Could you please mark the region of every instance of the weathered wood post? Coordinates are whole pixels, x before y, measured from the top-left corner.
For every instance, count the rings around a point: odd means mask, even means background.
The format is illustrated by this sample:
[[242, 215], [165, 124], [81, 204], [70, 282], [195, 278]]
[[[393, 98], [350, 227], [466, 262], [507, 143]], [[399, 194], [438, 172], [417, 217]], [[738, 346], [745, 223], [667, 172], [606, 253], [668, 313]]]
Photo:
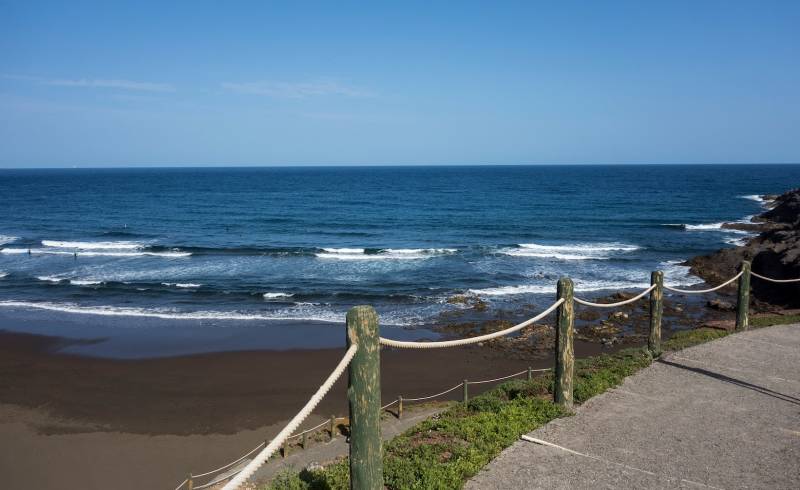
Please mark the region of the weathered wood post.
[[306, 450], [307, 448], [307, 436], [308, 432], [306, 431], [305, 430], [302, 434], [302, 444], [303, 450]]
[[465, 406], [468, 402], [469, 397], [468, 392], [468, 380], [464, 379], [462, 384], [463, 388], [463, 392], [462, 401]]
[[741, 267], [742, 273], [738, 281], [738, 291], [737, 306], [735, 330], [739, 331], [749, 329], [749, 323], [748, 315], [749, 311], [751, 263], [744, 260]]
[[348, 393], [350, 417], [350, 488], [360, 490], [380, 490], [384, 489], [382, 468], [380, 413], [381, 402], [380, 377], [380, 354], [378, 316], [372, 306], [357, 306], [350, 309], [347, 314], [347, 346], [358, 344], [357, 351], [349, 366]]
[[568, 408], [573, 407], [573, 387], [574, 353], [573, 339], [574, 335], [574, 319], [573, 282], [568, 278], [561, 278], [557, 285], [557, 298], [565, 301], [557, 308], [557, 320], [555, 354], [554, 387], [554, 402]]
[[402, 396], [398, 396], [398, 419], [402, 419], [403, 411], [403, 398]]
[[282, 457], [284, 458], [288, 457], [289, 453], [289, 439], [291, 439], [287, 437], [284, 441], [283, 446], [283, 450]]
[[533, 376], [533, 372], [531, 367], [529, 365], [527, 375], [527, 380], [530, 381], [532, 380]]
[[331, 415], [330, 420], [329, 430], [330, 434], [330, 439], [332, 442], [335, 438], [336, 422], [336, 417], [335, 415]]
[[188, 473], [186, 481], [186, 488], [189, 490], [193, 490], [194, 486], [192, 473]]
[[653, 271], [651, 274], [651, 286], [656, 286], [650, 293], [650, 324], [648, 342], [648, 350], [653, 357], [658, 357], [661, 353], [661, 323], [663, 312], [663, 271]]

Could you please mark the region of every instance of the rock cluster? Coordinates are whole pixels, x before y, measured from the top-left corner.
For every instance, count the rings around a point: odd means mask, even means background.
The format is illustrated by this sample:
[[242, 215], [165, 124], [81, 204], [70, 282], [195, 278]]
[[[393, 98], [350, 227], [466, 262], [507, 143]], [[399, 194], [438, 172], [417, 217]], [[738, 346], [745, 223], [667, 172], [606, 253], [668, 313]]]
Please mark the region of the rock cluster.
[[[724, 249], [710, 255], [696, 257], [686, 262], [691, 268], [691, 272], [701, 277], [711, 285], [718, 284], [737, 273], [742, 260], [751, 260], [753, 272], [776, 279], [791, 279], [800, 277], [800, 189], [794, 189], [774, 198], [771, 202], [769, 210], [754, 218], [754, 224], [747, 226], [761, 233], [740, 247]], [[787, 308], [800, 308], [800, 283], [778, 284], [768, 282], [755, 278], [751, 278], [751, 293], [755, 302]], [[763, 196], [766, 200], [774, 196]]]

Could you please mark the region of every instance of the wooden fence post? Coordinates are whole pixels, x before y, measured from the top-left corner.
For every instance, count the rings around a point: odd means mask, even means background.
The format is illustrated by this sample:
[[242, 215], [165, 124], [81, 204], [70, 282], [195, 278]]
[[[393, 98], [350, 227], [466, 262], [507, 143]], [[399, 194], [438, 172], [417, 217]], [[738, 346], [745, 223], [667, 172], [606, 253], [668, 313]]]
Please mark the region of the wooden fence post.
[[398, 419], [402, 419], [403, 411], [403, 398], [402, 396], [398, 396]]
[[749, 261], [743, 261], [741, 270], [743, 272], [738, 281], [738, 291], [737, 306], [735, 330], [739, 331], [749, 329], [749, 323], [748, 314], [749, 310], [751, 265]]
[[186, 481], [187, 489], [189, 490], [193, 490], [194, 486], [192, 473], [188, 473]]
[[336, 417], [335, 415], [331, 415], [330, 420], [330, 425], [329, 429], [330, 435], [330, 439], [332, 442], [335, 438], [336, 422]]
[[574, 353], [573, 339], [574, 335], [574, 319], [573, 282], [568, 278], [561, 278], [557, 285], [557, 298], [565, 301], [557, 308], [557, 320], [555, 354], [554, 387], [554, 402], [567, 408], [573, 408], [573, 387]]
[[347, 346], [355, 344], [359, 346], [350, 364], [348, 390], [350, 421], [350, 488], [360, 490], [380, 490], [384, 488], [382, 468], [380, 413], [381, 402], [380, 377], [380, 354], [378, 316], [371, 306], [357, 306], [350, 309], [347, 314]]
[[308, 432], [306, 431], [305, 430], [302, 434], [302, 444], [303, 450], [306, 450], [307, 448], [307, 436]]
[[469, 398], [468, 391], [468, 386], [469, 384], [467, 379], [464, 379], [462, 384], [463, 388], [462, 399], [464, 406], [468, 403]]
[[653, 357], [658, 357], [661, 353], [661, 324], [663, 312], [663, 271], [653, 271], [651, 274], [651, 285], [656, 286], [650, 293], [650, 325], [648, 341], [648, 350]]
[[532, 369], [529, 365], [527, 375], [527, 380], [530, 381], [533, 379], [533, 374]]
[[282, 457], [284, 458], [288, 457], [289, 453], [289, 439], [291, 438], [287, 438], [284, 440], [283, 447], [283, 452]]

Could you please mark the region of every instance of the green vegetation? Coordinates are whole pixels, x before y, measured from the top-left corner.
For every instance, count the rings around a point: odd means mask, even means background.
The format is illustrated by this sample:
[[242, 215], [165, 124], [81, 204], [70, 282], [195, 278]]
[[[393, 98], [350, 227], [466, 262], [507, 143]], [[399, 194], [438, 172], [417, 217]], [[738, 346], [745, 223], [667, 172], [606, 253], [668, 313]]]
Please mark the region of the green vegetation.
[[750, 323], [752, 327], [757, 327], [757, 328], [776, 325], [790, 324], [795, 323], [800, 323], [800, 315], [768, 315], [764, 316], [754, 316], [750, 318]]
[[[492, 390], [475, 397], [465, 406], [461, 404], [455, 405], [438, 416], [423, 422], [390, 441], [384, 448], [384, 477], [387, 488], [396, 489], [459, 488], [463, 483], [522, 435], [533, 430], [549, 421], [568, 414], [562, 409], [552, 403], [552, 376], [548, 375], [528, 380], [516, 380], [503, 383]], [[576, 363], [575, 399], [580, 403], [619, 384], [627, 376], [648, 365], [651, 359], [644, 350], [630, 349], [618, 353], [581, 360]], [[345, 458], [319, 471], [285, 472], [264, 488], [264, 490], [349, 489], [348, 463]]]
[[729, 333], [725, 330], [709, 328], [697, 328], [699, 329], [688, 330], [676, 332], [671, 338], [663, 343], [663, 347], [665, 351], [672, 350], [679, 350], [696, 345], [727, 336]]
[[[475, 397], [465, 406], [459, 403], [435, 417], [420, 423], [386, 444], [383, 457], [385, 486], [390, 489], [442, 489], [459, 488], [504, 449], [516, 441], [519, 437], [556, 418], [569, 414], [552, 403], [553, 376], [549, 374], [530, 380], [517, 380], [506, 382], [487, 392]], [[649, 365], [653, 361], [645, 349], [626, 349], [616, 353], [576, 360], [574, 393], [575, 401], [581, 403], [620, 384], [626, 377]], [[344, 458], [318, 471], [286, 471], [260, 490], [324, 490], [349, 488], [348, 460]], [[727, 336], [728, 332], [719, 329], [701, 328], [676, 333], [663, 344], [664, 350], [678, 350]], [[800, 317], [777, 316], [753, 319], [753, 327], [800, 321]]]

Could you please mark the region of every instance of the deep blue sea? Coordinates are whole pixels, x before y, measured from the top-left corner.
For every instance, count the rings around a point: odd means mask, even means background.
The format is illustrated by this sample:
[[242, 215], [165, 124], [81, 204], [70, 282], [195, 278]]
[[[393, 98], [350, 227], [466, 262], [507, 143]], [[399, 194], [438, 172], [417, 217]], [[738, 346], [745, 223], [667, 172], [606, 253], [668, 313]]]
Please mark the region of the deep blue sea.
[[800, 184], [800, 166], [758, 165], [665, 166], [583, 166], [383, 167], [0, 170], [0, 313], [48, 312], [61, 318], [100, 317], [112, 329], [118, 317], [128, 326], [150, 319], [193, 321], [204, 326], [291, 324], [341, 322], [348, 307], [366, 303], [377, 307], [383, 325], [424, 326], [443, 321], [441, 316], [465, 306], [446, 302], [455, 294], [474, 295], [489, 303], [487, 315], [532, 304], [549, 305], [559, 276], [570, 275], [582, 295], [591, 297], [622, 288], [646, 288], [651, 270], [664, 269], [669, 284], [685, 285], [700, 282], [678, 263], [692, 256], [731, 246], [748, 235], [719, 228], [719, 222], [745, 220], [763, 210], [758, 194], [779, 193]]

